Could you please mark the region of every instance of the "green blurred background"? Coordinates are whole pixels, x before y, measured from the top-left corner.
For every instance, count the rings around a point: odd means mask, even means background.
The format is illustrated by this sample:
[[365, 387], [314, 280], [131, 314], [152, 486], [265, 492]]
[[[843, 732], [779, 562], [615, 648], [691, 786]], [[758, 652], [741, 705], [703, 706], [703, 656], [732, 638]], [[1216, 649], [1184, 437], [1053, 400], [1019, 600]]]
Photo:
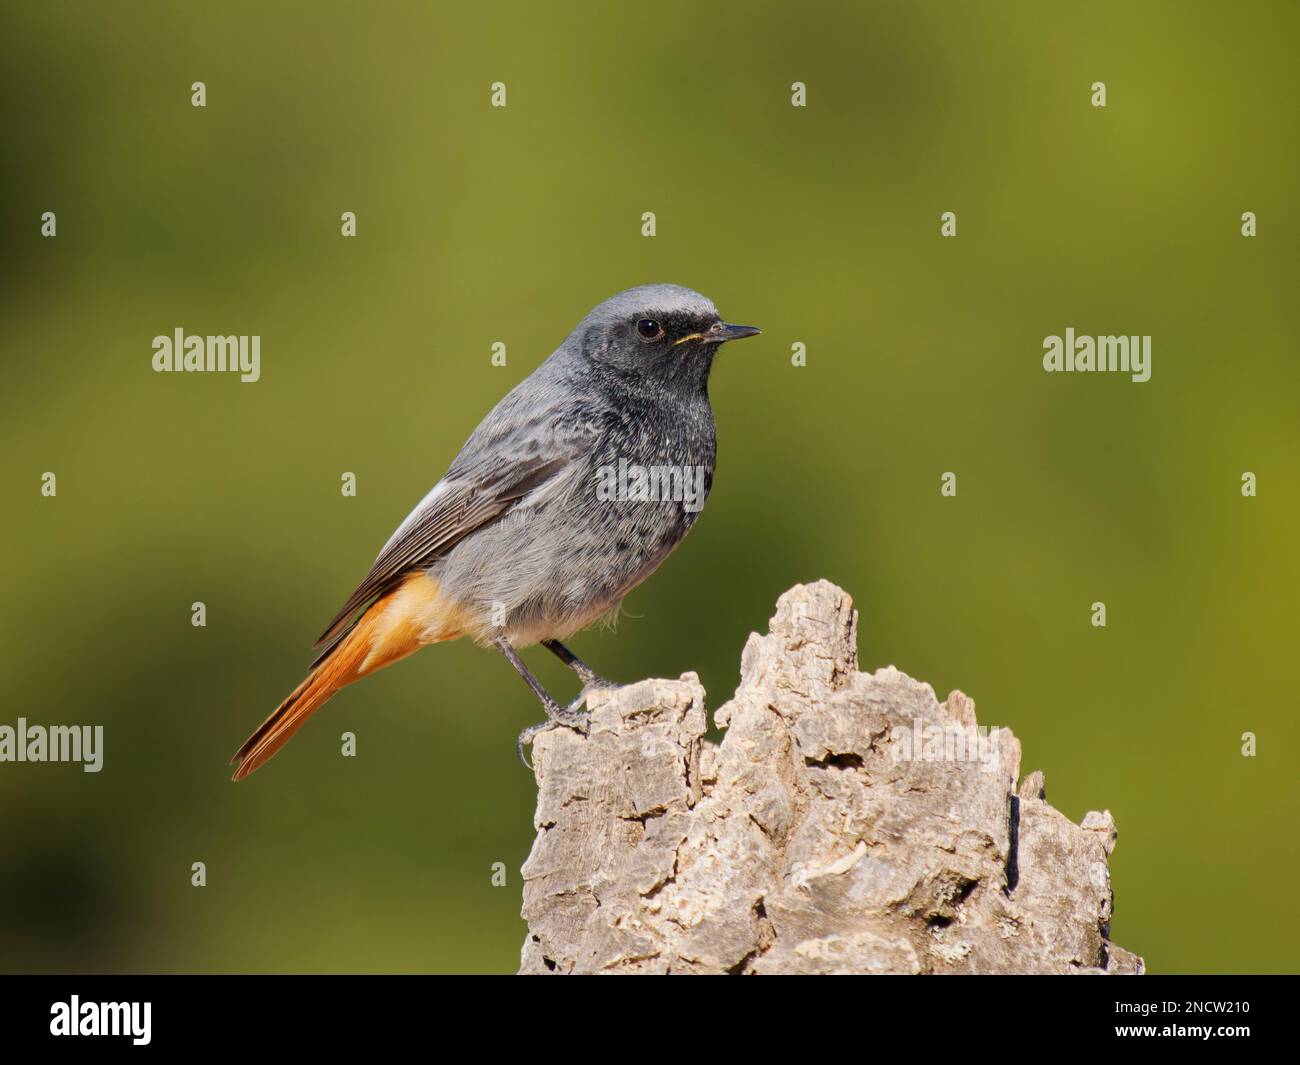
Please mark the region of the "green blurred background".
[[[790, 584], [826, 576], [855, 595], [864, 668], [888, 664], [976, 699], [982, 723], [1011, 726], [1065, 814], [1109, 807], [1118, 819], [1113, 937], [1159, 971], [1293, 970], [1300, 934], [1278, 901], [1299, 873], [1296, 705], [1298, 449], [1295, 3], [735, 3], [626, 4], [5, 4], [0, 46], [3, 112], [0, 445], [5, 505], [4, 722], [103, 723], [106, 768], [0, 764], [0, 968], [11, 971], [512, 971], [522, 939], [518, 871], [531, 843], [534, 781], [515, 761], [514, 737], [539, 708], [503, 660], [466, 644], [429, 650], [338, 696], [265, 771], [235, 787], [226, 759], [304, 673], [312, 641], [484, 413], [604, 296], [648, 280], [689, 284], [765, 335], [723, 354], [712, 378], [721, 463], [706, 515], [680, 551], [630, 600], [617, 630], [577, 636], [576, 651], [616, 679], [699, 671], [715, 710], [735, 688], [740, 649]], [[151, 372], [151, 338], [175, 329], [262, 336], [262, 380]], [[1153, 335], [1153, 379], [1044, 374], [1042, 340], [1065, 330]], [[547, 653], [527, 658], [557, 694], [575, 686]], [[341, 731], [358, 733], [359, 757], [339, 757]], [[938, 236], [945, 210], [958, 213], [958, 238]], [[358, 213], [357, 238], [339, 236], [342, 211]], [[1259, 498], [1241, 497], [1242, 471], [1258, 474]], [[508, 84], [508, 108], [488, 106], [495, 80]], [[38, 234], [45, 210], [58, 212], [57, 239]], [[808, 83], [808, 107], [789, 106], [794, 80]], [[1258, 213], [1259, 237], [1239, 235], [1245, 210]], [[1108, 628], [1090, 626], [1093, 601], [1107, 602]], [[657, 212], [658, 236], [640, 236], [641, 212]], [[958, 498], [939, 496], [946, 470], [958, 473]], [[1240, 755], [1245, 730], [1259, 735], [1258, 758]], [[357, 498], [340, 495], [342, 472], [358, 474]], [[193, 81], [207, 83], [207, 108], [190, 106]], [[209, 886], [190, 887], [191, 862], [202, 860]], [[39, 493], [45, 470], [58, 473], [57, 498]], [[1089, 105], [1096, 80], [1107, 83], [1108, 108]], [[791, 367], [793, 342], [807, 343], [808, 367]], [[207, 628], [189, 624], [196, 600], [208, 604]], [[508, 367], [489, 363], [496, 340], [508, 344]]]

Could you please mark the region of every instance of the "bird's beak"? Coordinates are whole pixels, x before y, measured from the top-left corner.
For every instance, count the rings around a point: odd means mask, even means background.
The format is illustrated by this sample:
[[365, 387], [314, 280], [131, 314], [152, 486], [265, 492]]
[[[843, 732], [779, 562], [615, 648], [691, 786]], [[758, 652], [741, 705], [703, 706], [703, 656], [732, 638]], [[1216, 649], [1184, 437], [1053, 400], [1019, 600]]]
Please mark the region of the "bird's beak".
[[723, 322], [718, 322], [702, 335], [702, 339], [709, 343], [722, 343], [754, 336], [759, 334], [761, 330], [754, 326], [730, 324]]

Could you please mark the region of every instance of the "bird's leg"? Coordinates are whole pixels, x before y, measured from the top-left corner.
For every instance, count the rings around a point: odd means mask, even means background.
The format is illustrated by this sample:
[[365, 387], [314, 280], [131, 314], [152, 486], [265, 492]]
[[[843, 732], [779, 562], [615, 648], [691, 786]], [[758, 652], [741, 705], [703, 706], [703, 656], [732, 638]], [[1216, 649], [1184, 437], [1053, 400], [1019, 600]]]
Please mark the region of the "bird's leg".
[[603, 678], [597, 674], [562, 643], [557, 640], [543, 640], [541, 644], [562, 660], [582, 681], [582, 689], [568, 707], [569, 711], [575, 711], [586, 703], [589, 695], [597, 690], [613, 690], [623, 686]]
[[597, 674], [562, 643], [557, 640], [551, 639], [542, 641], [542, 645], [553, 653], [580, 678], [583, 684], [584, 689], [612, 689], [620, 686], [601, 677]]
[[518, 737], [517, 748], [521, 760], [527, 768], [528, 763], [524, 755], [523, 746], [530, 744], [539, 733], [560, 724], [584, 733], [587, 724], [588, 714], [572, 705], [565, 707], [556, 702], [528, 669], [512, 646], [503, 636], [495, 638], [494, 643], [536, 695], [548, 716], [548, 721], [525, 729]]

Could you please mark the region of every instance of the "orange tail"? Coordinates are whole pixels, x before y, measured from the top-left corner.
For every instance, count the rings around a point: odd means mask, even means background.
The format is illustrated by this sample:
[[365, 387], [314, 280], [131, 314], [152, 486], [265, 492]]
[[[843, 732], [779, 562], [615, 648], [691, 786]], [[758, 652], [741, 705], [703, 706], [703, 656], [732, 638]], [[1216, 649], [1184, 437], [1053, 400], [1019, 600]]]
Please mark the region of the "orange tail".
[[[436, 581], [422, 573], [411, 576], [401, 587], [376, 601], [359, 620], [350, 633], [321, 661], [240, 748], [231, 761], [238, 766], [232, 779], [239, 782], [272, 758], [318, 708], [340, 689], [363, 677], [410, 654], [432, 639], [448, 639], [460, 635], [454, 611], [445, 610]], [[430, 628], [444, 630], [432, 636]]]

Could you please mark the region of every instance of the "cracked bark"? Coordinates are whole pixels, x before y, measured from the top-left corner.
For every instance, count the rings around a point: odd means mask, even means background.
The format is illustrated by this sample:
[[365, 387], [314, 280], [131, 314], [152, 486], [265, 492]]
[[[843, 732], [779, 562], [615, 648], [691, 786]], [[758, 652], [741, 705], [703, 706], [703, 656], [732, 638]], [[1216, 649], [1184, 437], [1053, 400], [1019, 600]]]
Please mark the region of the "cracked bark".
[[538, 737], [534, 749], [537, 837], [524, 867], [523, 915], [528, 925], [520, 973], [1141, 973], [1142, 959], [1108, 942], [1112, 897], [1107, 859], [1117, 838], [1110, 812], [1089, 812], [1077, 826], [1045, 802], [1042, 773], [1032, 773], [1019, 785], [1020, 745], [1008, 729], [977, 730], [973, 701], [955, 690], [941, 705], [930, 687], [888, 667], [868, 675], [857, 671], [856, 614], [847, 593], [825, 581], [795, 587], [780, 598], [767, 636], [751, 635], [742, 655], [740, 687], [714, 717], [725, 733], [720, 745], [705, 740], [705, 694], [694, 673], [675, 681], [653, 679], [593, 697], [589, 736], [559, 728]]

